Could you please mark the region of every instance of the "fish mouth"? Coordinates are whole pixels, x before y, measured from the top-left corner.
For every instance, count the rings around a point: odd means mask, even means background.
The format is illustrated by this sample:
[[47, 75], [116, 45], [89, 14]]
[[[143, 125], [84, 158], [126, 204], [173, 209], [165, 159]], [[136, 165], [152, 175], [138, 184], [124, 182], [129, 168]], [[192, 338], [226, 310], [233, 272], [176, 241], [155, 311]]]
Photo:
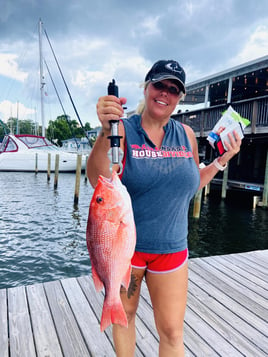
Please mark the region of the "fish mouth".
[[108, 178], [104, 176], [100, 175], [99, 176], [98, 180], [107, 187], [109, 188], [113, 188], [116, 180], [117, 178], [118, 177], [116, 172], [114, 171], [113, 170], [112, 177]]

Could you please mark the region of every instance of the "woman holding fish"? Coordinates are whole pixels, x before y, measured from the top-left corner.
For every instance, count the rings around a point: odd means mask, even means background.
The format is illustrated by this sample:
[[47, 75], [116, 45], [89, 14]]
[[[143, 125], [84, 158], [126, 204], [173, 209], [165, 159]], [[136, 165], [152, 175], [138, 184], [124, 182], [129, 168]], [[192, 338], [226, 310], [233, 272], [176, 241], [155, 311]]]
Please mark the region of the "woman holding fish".
[[[120, 121], [118, 134], [122, 136], [121, 148], [124, 153], [122, 173], [120, 177], [131, 198], [137, 235], [135, 251], [131, 261], [131, 281], [128, 289], [121, 287], [121, 298], [128, 321], [128, 328], [117, 323], [113, 325], [113, 335], [117, 356], [135, 356], [135, 317], [140, 295], [141, 282], [145, 276], [152, 303], [156, 327], [160, 337], [159, 357], [184, 356], [183, 335], [183, 324], [187, 298], [188, 272], [187, 262], [188, 258], [187, 236], [188, 232], [188, 211], [190, 202], [197, 190], [207, 185], [217, 173], [225, 168], [227, 163], [240, 149], [241, 141], [237, 133], [229, 136], [230, 143], [226, 142], [228, 151], [205, 168], [199, 169], [198, 145], [193, 130], [189, 127], [176, 121], [170, 117], [185, 92], [185, 72], [178, 62], [171, 60], [160, 60], [154, 64], [145, 77], [144, 90], [144, 105], [139, 113]], [[119, 120], [123, 115], [123, 106], [127, 99], [108, 95], [100, 98], [97, 104], [97, 113], [102, 126], [102, 130], [89, 157], [87, 170], [89, 179], [93, 187], [96, 187], [99, 176], [112, 177], [107, 153], [110, 148], [110, 141], [106, 139], [110, 134], [110, 120]], [[120, 167], [116, 164], [112, 169], [118, 172]]]

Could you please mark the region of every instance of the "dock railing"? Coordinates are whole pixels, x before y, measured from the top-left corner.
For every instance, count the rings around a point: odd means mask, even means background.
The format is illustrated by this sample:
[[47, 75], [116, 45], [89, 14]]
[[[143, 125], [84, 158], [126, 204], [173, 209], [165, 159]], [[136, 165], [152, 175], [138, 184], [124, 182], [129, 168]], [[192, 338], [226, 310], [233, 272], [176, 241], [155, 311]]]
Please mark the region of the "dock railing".
[[227, 109], [229, 105], [232, 105], [233, 109], [237, 111], [241, 116], [250, 119], [251, 125], [245, 129], [245, 134], [268, 133], [268, 95], [263, 97], [258, 97], [251, 99], [243, 100], [231, 103], [219, 105], [211, 107], [174, 114], [172, 117], [179, 121], [188, 125], [192, 128], [198, 137], [203, 137], [207, 136], [216, 123], [220, 118], [223, 111]]

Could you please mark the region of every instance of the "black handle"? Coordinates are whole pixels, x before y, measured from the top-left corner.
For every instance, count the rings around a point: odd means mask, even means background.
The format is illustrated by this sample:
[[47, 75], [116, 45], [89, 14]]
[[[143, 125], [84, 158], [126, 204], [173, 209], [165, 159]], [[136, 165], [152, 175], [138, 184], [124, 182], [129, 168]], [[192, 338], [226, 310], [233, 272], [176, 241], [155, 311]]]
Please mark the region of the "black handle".
[[113, 79], [112, 82], [109, 83], [108, 88], [108, 95], [116, 95], [114, 96], [119, 97], [119, 92], [118, 87], [115, 82], [115, 79]]
[[[118, 135], [118, 130], [119, 120], [110, 120], [111, 128], [111, 135], [107, 138], [110, 139], [110, 146], [112, 149], [112, 163], [114, 164], [118, 164], [119, 162], [119, 155], [120, 139], [123, 137]], [[119, 91], [114, 79], [109, 83], [108, 88], [108, 95], [114, 95], [119, 98]]]

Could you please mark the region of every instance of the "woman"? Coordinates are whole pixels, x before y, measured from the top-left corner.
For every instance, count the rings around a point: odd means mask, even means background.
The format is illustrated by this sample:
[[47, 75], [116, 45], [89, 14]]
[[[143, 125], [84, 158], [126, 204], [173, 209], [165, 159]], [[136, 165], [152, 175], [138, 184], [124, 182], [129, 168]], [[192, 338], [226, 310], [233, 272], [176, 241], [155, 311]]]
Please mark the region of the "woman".
[[[142, 279], [145, 277], [152, 303], [156, 327], [160, 337], [159, 357], [184, 356], [183, 333], [183, 325], [187, 296], [188, 274], [187, 260], [188, 258], [187, 241], [188, 214], [189, 204], [196, 191], [206, 185], [219, 171], [224, 169], [227, 163], [240, 149], [241, 141], [236, 133], [229, 136], [230, 144], [226, 143], [228, 151], [209, 165], [200, 170], [197, 144], [194, 133], [191, 128], [172, 119], [170, 117], [185, 92], [185, 72], [177, 62], [172, 60], [162, 60], [155, 63], [145, 78], [144, 93], [144, 106], [142, 112], [120, 122], [119, 133], [122, 137], [121, 148], [124, 153], [122, 181], [127, 188], [131, 197], [137, 233], [137, 245], [132, 261], [132, 279], [128, 292], [122, 287], [121, 298], [130, 324], [128, 328], [117, 325], [113, 325], [113, 335], [117, 356], [135, 356], [135, 317], [138, 304]], [[107, 154], [111, 144], [107, 138], [110, 134], [110, 120], [122, 118], [123, 112], [122, 106], [126, 103], [126, 99], [109, 95], [99, 98], [97, 105], [97, 113], [102, 126], [102, 130], [89, 157], [87, 170], [90, 182], [94, 188], [99, 175], [111, 176]], [[119, 166], [115, 165], [113, 169], [119, 171]]]

